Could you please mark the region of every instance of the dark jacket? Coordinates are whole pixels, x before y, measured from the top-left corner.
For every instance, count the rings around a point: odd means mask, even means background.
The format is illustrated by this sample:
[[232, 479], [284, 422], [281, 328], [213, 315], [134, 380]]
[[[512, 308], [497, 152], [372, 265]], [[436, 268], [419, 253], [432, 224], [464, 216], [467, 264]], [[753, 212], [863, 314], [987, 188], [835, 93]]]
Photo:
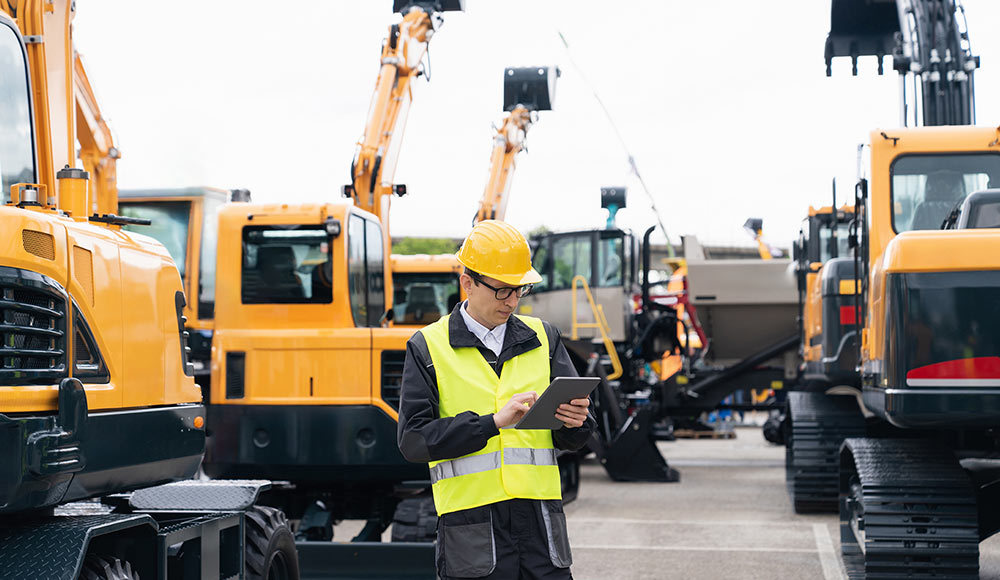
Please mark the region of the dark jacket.
[[[435, 371], [424, 336], [419, 331], [407, 342], [400, 397], [398, 431], [398, 445], [404, 457], [411, 462], [423, 463], [454, 458], [474, 453], [485, 447], [489, 439], [499, 434], [492, 414], [480, 416], [470, 410], [453, 417], [439, 417], [439, 395]], [[508, 319], [504, 341], [499, 357], [495, 356], [467, 327], [459, 310], [461, 303], [452, 311], [449, 321], [449, 341], [452, 348], [476, 347], [499, 376], [504, 363], [512, 358], [541, 346], [541, 342], [532, 329], [513, 315]], [[543, 321], [549, 344], [550, 380], [558, 376], [579, 376], [556, 328]], [[574, 451], [583, 447], [597, 424], [589, 413], [586, 422], [579, 428], [561, 428], [553, 431], [554, 448]]]

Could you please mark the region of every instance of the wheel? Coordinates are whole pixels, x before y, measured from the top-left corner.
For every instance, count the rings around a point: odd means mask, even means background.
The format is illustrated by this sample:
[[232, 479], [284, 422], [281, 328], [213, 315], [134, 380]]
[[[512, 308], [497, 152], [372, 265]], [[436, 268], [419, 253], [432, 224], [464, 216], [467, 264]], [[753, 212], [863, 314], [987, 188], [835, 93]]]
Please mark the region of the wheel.
[[299, 567], [294, 538], [284, 513], [279, 509], [263, 506], [255, 506], [245, 512], [245, 536], [246, 540], [245, 561], [245, 577], [249, 580], [299, 580]]
[[437, 534], [437, 515], [432, 495], [421, 495], [421, 496], [404, 499], [398, 504], [393, 517], [392, 533], [391, 540], [395, 542], [432, 542], [436, 540]]
[[88, 555], [84, 562], [83, 568], [79, 576], [79, 580], [139, 580], [139, 575], [133, 571], [131, 564], [127, 561], [108, 556], [94, 555]]

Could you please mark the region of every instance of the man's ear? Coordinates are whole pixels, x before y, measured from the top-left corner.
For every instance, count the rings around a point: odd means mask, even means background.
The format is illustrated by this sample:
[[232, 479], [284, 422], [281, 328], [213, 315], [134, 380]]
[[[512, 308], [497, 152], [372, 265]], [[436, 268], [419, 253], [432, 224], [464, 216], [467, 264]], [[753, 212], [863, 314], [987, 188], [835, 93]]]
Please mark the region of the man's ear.
[[470, 293], [474, 283], [473, 279], [468, 274], [462, 273], [460, 276], [460, 285], [465, 291], [467, 296]]

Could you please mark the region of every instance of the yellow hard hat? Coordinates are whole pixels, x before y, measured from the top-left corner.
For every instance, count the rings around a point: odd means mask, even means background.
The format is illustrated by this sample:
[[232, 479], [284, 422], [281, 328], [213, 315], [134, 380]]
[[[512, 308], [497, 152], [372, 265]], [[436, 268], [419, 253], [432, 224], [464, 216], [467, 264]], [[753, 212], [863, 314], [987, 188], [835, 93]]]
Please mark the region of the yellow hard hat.
[[542, 278], [531, 266], [530, 248], [525, 238], [517, 229], [503, 221], [493, 220], [485, 220], [478, 223], [467, 236], [457, 254], [458, 261], [467, 268], [481, 275], [493, 278], [508, 285], [517, 286], [541, 282]]

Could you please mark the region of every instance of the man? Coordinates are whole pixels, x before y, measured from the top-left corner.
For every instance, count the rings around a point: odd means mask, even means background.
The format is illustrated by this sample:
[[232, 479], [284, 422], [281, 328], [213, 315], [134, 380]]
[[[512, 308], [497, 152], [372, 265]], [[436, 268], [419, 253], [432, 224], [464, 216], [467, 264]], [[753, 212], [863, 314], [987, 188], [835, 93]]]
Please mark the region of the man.
[[555, 449], [577, 450], [584, 445], [596, 425], [588, 411], [589, 399], [578, 399], [560, 406], [555, 416], [564, 424], [558, 431], [512, 429], [555, 376], [577, 376], [557, 330], [537, 318], [512, 315], [519, 301], [541, 277], [531, 266], [529, 245], [519, 231], [504, 222], [489, 220], [476, 224], [457, 254], [459, 262], [466, 268], [459, 281], [469, 298], [446, 316], [416, 333], [407, 344], [401, 391], [398, 440], [403, 456], [413, 462], [429, 462], [435, 506], [439, 515], [437, 569], [440, 579], [462, 578], [571, 580], [571, 558], [561, 499], [561, 485]]

